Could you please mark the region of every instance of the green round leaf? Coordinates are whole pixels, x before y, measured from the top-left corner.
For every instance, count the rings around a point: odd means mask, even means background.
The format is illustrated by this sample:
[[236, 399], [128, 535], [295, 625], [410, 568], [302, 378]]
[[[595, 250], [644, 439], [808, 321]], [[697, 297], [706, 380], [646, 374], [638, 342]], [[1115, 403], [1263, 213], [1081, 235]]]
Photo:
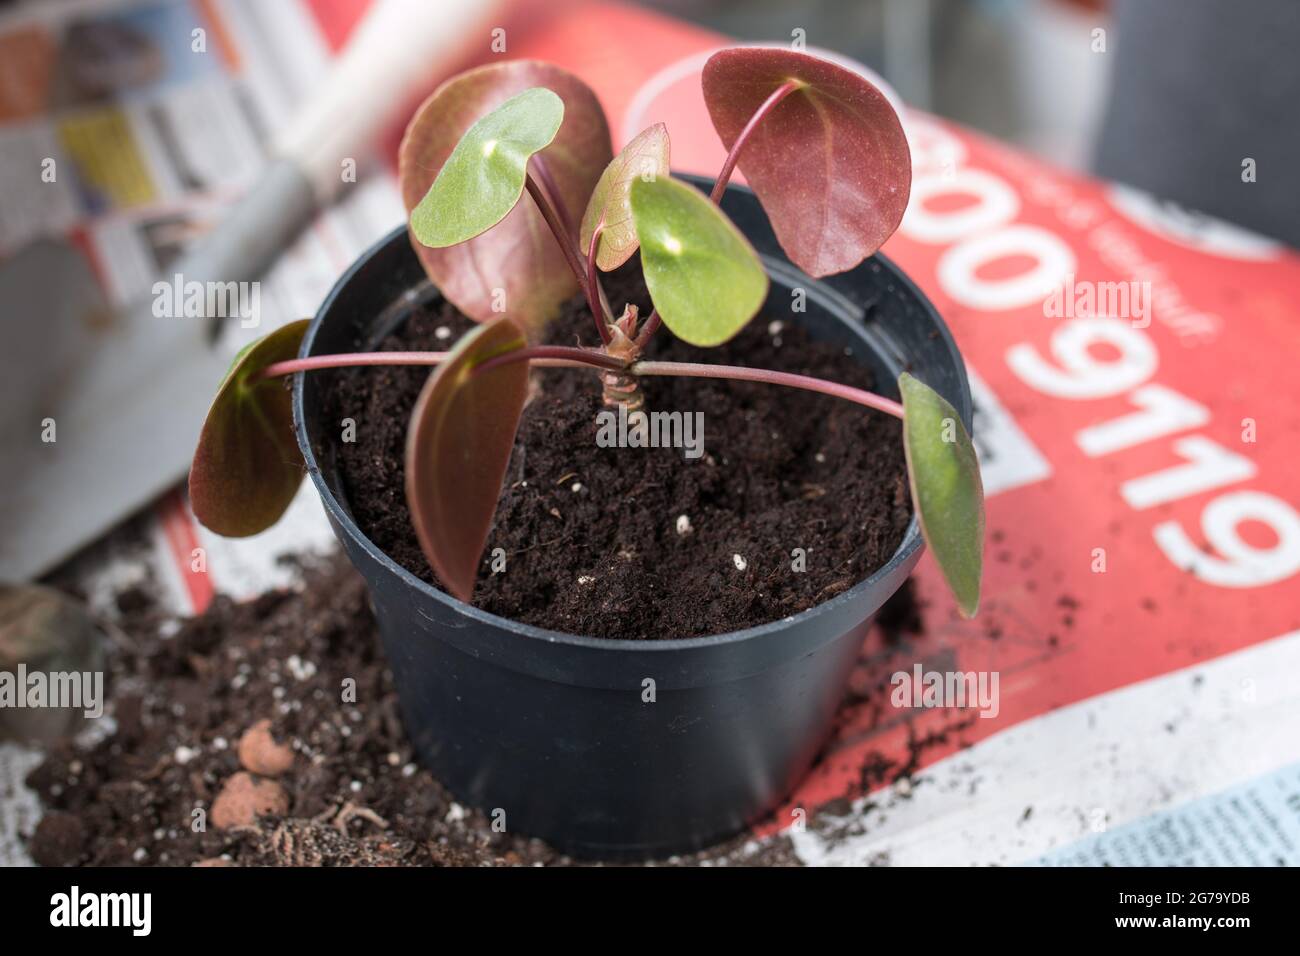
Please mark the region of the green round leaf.
[[249, 378], [269, 365], [296, 357], [310, 320], [298, 320], [276, 330], [240, 351], [223, 381], [203, 423], [189, 478], [190, 505], [203, 526], [226, 537], [244, 537], [259, 533], [274, 524], [292, 501], [305, 472], [294, 434], [290, 391], [284, 378], [265, 379], [251, 384]]
[[[580, 79], [557, 67], [535, 60], [510, 60], [472, 69], [447, 80], [419, 107], [407, 128], [399, 150], [399, 179], [406, 210], [415, 210], [462, 137], [474, 123], [517, 94], [543, 86], [564, 100], [564, 120], [552, 142], [538, 156], [545, 164], [575, 230], [578, 216], [612, 154], [608, 126], [598, 98]], [[579, 288], [561, 249], [531, 198], [524, 198], [496, 225], [466, 242], [438, 249], [420, 243], [412, 233], [412, 245], [431, 281], [464, 313], [482, 323], [500, 317], [503, 301], [507, 314], [528, 332], [535, 333]]]
[[729, 340], [754, 316], [766, 298], [769, 280], [752, 246], [718, 208], [694, 188], [665, 176], [653, 180], [633, 179], [630, 200], [637, 236], [641, 247], [643, 271], [650, 296], [664, 323], [682, 340], [700, 346], [714, 346]]
[[626, 262], [638, 248], [629, 195], [632, 182], [638, 178], [669, 177], [669, 140], [666, 126], [660, 122], [641, 132], [613, 159], [602, 174], [586, 208], [580, 231], [580, 249], [585, 256], [596, 226], [604, 224], [595, 262], [602, 271], [611, 271]]
[[972, 618], [978, 609], [982, 568], [984, 513], [982, 481], [975, 450], [956, 410], [938, 393], [906, 372], [898, 379], [904, 407], [904, 441], [911, 491], [921, 530], [964, 616]]
[[410, 226], [418, 241], [436, 249], [467, 241], [497, 224], [513, 209], [523, 193], [529, 158], [552, 142], [563, 120], [564, 104], [559, 96], [545, 88], [533, 88], [518, 94], [475, 122], [460, 140], [421, 201], [411, 213]]
[[471, 599], [480, 559], [488, 537], [528, 390], [528, 362], [521, 361], [475, 371], [487, 359], [526, 346], [524, 335], [509, 319], [502, 318], [471, 330], [458, 341], [447, 358], [430, 377], [417, 400], [409, 426], [405, 458], [406, 494], [413, 524], [426, 559], [450, 593], [466, 603]]
[[772, 93], [792, 79], [800, 85], [756, 125], [736, 163], [768, 214], [778, 240], [791, 261], [812, 276], [823, 276], [851, 269], [876, 251], [897, 228], [907, 205], [911, 183], [910, 151], [899, 118], [885, 96], [860, 74], [823, 59], [790, 49], [747, 47], [720, 51], [708, 60], [702, 74], [703, 91], [713, 125], [729, 150], [752, 116]]

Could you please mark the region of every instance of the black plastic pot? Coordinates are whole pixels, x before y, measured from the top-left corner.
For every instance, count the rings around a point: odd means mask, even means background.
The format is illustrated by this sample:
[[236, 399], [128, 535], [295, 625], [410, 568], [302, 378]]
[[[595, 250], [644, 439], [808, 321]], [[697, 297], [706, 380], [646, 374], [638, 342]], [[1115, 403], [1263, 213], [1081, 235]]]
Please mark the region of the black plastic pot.
[[[697, 849], [735, 833], [770, 810], [793, 790], [823, 743], [868, 625], [883, 602], [899, 588], [918, 560], [923, 544], [914, 519], [894, 557], [866, 580], [813, 609], [765, 626], [710, 637], [640, 642], [558, 633], [512, 622], [460, 602], [416, 578], [369, 542], [352, 519], [335, 463], [336, 424], [320, 417], [330, 375], [298, 375], [294, 397], [298, 441], [339, 540], [368, 583], [408, 731], [424, 763], [462, 801], [503, 815], [508, 829], [537, 836], [574, 855], [612, 859], [644, 858]], [[886, 389], [905, 366], [945, 396], [971, 427], [971, 400], [963, 363], [943, 322], [928, 301], [894, 265], [878, 256], [849, 273], [819, 281], [809, 279], [785, 259], [752, 192], [732, 186], [722, 205], [753, 243], [771, 273], [773, 310], [787, 314], [791, 287], [807, 289], [807, 311], [800, 317], [817, 337], [843, 345], [874, 369]], [[376, 340], [408, 313], [413, 300], [437, 293], [428, 284], [402, 228], [368, 251], [337, 283], [306, 334], [303, 356], [345, 351]], [[645, 680], [654, 680], [655, 702], [643, 702]], [[687, 177], [707, 191], [709, 182]]]

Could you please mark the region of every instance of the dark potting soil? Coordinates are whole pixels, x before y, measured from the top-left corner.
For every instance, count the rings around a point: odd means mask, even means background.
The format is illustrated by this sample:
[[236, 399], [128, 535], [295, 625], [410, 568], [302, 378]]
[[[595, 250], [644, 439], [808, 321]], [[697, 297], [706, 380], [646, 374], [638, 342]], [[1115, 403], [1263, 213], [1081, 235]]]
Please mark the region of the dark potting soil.
[[[303, 585], [240, 603], [219, 596], [204, 614], [176, 623], [134, 589], [119, 600], [109, 663], [107, 712], [116, 728], [91, 741], [57, 743], [27, 779], [47, 811], [26, 841], [32, 857], [41, 865], [362, 865], [507, 866], [566, 865], [571, 861], [545, 844], [509, 831], [498, 832], [483, 812], [461, 805], [419, 765], [401, 727], [395, 694], [361, 576], [339, 555], [304, 569]], [[743, 836], [702, 853], [667, 861], [676, 865], [796, 865], [789, 839], [778, 837], [759, 843]]]
[[[644, 379], [648, 410], [704, 413], [703, 457], [690, 461], [673, 448], [602, 448], [597, 445], [600, 386], [593, 372], [549, 368], [535, 373], [539, 390], [525, 410], [474, 595], [474, 605], [507, 618], [563, 632], [622, 639], [661, 639], [709, 635], [763, 624], [808, 609], [851, 587], [882, 565], [899, 546], [912, 514], [899, 424], [892, 418], [840, 400], [768, 385], [684, 378]], [[403, 493], [406, 425], [428, 369], [376, 367], [332, 372], [330, 417], [356, 421], [355, 442], [339, 443], [339, 463], [348, 503], [361, 530], [388, 555], [426, 581], [438, 584], [418, 545]], [[872, 374], [835, 346], [813, 341], [800, 326], [759, 316], [726, 346], [708, 350], [690, 347], [663, 330], [652, 340], [647, 358], [733, 364], [801, 372], [871, 390]], [[452, 306], [441, 302], [420, 309], [379, 347], [386, 350], [444, 349], [470, 325]], [[549, 341], [567, 345], [596, 339], [590, 313], [579, 296], [550, 327]], [[635, 259], [608, 283], [612, 303], [632, 300], [648, 315], [649, 303], [636, 279]], [[504, 550], [506, 570], [494, 575], [489, 558], [497, 547]], [[806, 571], [794, 571], [794, 549], [804, 549]]]

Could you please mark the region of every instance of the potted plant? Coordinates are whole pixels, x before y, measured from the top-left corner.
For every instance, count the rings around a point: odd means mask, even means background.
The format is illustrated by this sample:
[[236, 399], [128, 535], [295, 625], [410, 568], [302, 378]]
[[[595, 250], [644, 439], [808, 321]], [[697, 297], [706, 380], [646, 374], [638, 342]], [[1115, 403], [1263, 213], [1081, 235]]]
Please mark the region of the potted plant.
[[[336, 285], [315, 319], [277, 329], [241, 353], [222, 384], [203, 428], [189, 481], [193, 511], [208, 528], [225, 535], [253, 535], [278, 519], [299, 486], [305, 462], [345, 551], [367, 580], [411, 737], [426, 763], [456, 794], [509, 825], [579, 854], [627, 858], [698, 848], [750, 824], [790, 792], [824, 741], [866, 628], [918, 561], [923, 534], [963, 613], [974, 614], [978, 602], [983, 530], [982, 487], [968, 431], [972, 407], [962, 365], [945, 327], [919, 291], [875, 251], [898, 226], [910, 189], [910, 157], [901, 124], [882, 93], [856, 73], [798, 51], [746, 48], [718, 52], [703, 70], [704, 98], [729, 155], [708, 196], [703, 181], [670, 177], [668, 131], [654, 125], [612, 157], [607, 126], [595, 96], [578, 79], [546, 63], [519, 61], [479, 68], [447, 81], [416, 112], [402, 145], [400, 172], [410, 225], [371, 249]], [[753, 383], [818, 394], [804, 414], [843, 414], [899, 418], [913, 518], [892, 554], [778, 620], [693, 636], [570, 633], [507, 619], [471, 604], [511, 573], [503, 548], [484, 558], [498, 504], [528, 480], [506, 481], [508, 467], [528, 475], [519, 422], [545, 401], [555, 377], [590, 374], [591, 408], [618, 413], [626, 433], [646, 438], [655, 411], [645, 392], [658, 377]], [[405, 432], [402, 493], [419, 548], [434, 574], [424, 581], [363, 534], [341, 460], [342, 439], [329, 410], [343, 368], [429, 366]], [[897, 385], [897, 398], [793, 370], [654, 360], [669, 332], [694, 346], [727, 344], [758, 314], [803, 299], [789, 316], [849, 370]], [[373, 349], [421, 303], [435, 303], [476, 323], [445, 351]], [[591, 346], [546, 342], [546, 323], [577, 291], [600, 338]], [[638, 502], [578, 482], [570, 487], [589, 496], [586, 513], [639, 526]], [[636, 279], [637, 257], [651, 309], [610, 302], [606, 281]], [[666, 538], [678, 561], [691, 561], [691, 516], [656, 516], [673, 526]], [[781, 565], [755, 580], [738, 552], [728, 593], [771, 586]], [[713, 483], [743, 483], [746, 475], [681, 457], [673, 468], [710, 468]], [[559, 596], [579, 603], [594, 577], [577, 575]], [[686, 596], [654, 592], [637, 596], [667, 610]], [[654, 567], [641, 564], [631, 586], [653, 592]], [[547, 563], [563, 563], [565, 552], [538, 540], [516, 550], [549, 547]], [[754, 191], [727, 185], [738, 165]], [[589, 443], [596, 424], [583, 419], [576, 433]], [[772, 541], [772, 553], [797, 554], [790, 541]], [[859, 483], [903, 478], [858, 474]], [[716, 433], [742, 424], [734, 412]], [[780, 507], [797, 516], [799, 496]]]

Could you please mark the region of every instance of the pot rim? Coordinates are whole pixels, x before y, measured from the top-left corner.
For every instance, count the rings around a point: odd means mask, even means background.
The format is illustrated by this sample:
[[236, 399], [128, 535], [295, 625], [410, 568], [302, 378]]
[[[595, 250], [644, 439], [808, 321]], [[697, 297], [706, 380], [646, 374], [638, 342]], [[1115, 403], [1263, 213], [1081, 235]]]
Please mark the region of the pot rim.
[[[466, 603], [425, 582], [390, 557], [364, 534], [326, 483], [308, 437], [303, 408], [303, 373], [294, 374], [293, 407], [295, 434], [309, 473], [327, 513], [384, 569], [450, 609], [479, 622], [535, 640], [597, 650], [659, 653], [725, 646], [768, 635], [813, 620], [860, 599], [925, 547], [914, 512], [901, 543], [891, 557], [867, 577], [830, 599], [798, 613], [753, 627], [706, 636], [652, 640], [613, 639], [573, 634], [534, 626], [496, 615]], [[309, 357], [323, 319], [354, 275], [376, 254], [391, 242], [408, 239], [408, 227], [403, 223], [370, 246], [341, 275], [319, 307], [301, 343], [299, 357]], [[954, 361], [965, 395], [970, 395], [965, 366], [949, 329], [931, 302], [905, 272], [878, 251], [855, 270], [874, 260], [891, 273], [894, 280], [934, 316], [939, 337]], [[731, 183], [726, 189], [754, 195], [748, 187]]]

